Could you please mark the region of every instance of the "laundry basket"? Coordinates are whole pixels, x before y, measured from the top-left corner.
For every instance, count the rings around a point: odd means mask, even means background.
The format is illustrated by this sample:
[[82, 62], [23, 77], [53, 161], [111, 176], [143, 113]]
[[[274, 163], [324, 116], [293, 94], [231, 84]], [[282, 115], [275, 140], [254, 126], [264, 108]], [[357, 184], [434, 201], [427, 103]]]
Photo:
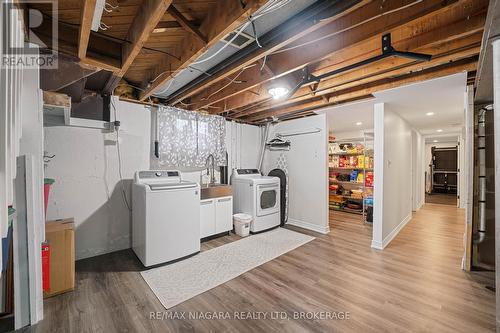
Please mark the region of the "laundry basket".
[[242, 237], [245, 237], [249, 235], [250, 227], [250, 223], [252, 222], [253, 218], [251, 215], [247, 214], [239, 213], [240, 214], [235, 214], [233, 215], [233, 219], [235, 231], [236, 234]]

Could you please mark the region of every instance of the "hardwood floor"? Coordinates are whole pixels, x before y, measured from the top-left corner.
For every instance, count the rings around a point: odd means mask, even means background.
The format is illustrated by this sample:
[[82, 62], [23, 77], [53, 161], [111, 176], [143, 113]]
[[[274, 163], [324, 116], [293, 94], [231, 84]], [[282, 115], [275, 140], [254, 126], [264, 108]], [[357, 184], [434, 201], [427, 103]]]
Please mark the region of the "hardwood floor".
[[[26, 330], [34, 332], [217, 332], [268, 332], [275, 331], [298, 332], [325, 332], [330, 331], [353, 332], [493, 332], [495, 328], [495, 312], [494, 293], [484, 287], [493, 284], [494, 276], [491, 272], [465, 273], [460, 268], [462, 251], [463, 211], [450, 206], [428, 204], [423, 207], [384, 251], [370, 249], [371, 228], [349, 214], [334, 213], [331, 217], [331, 231], [329, 235], [320, 235], [304, 231], [318, 238], [311, 242], [171, 309], [167, 313], [188, 316], [188, 312], [199, 314], [226, 311], [233, 316], [235, 311], [242, 312], [287, 312], [288, 318], [268, 319], [150, 319], [150, 313], [158, 311], [164, 313], [164, 309], [138, 273], [140, 264], [131, 251], [127, 250], [77, 262], [77, 286], [76, 291], [45, 300], [45, 319], [38, 325]], [[293, 319], [295, 313], [334, 312], [348, 312], [348, 319]], [[203, 251], [239, 239], [233, 235], [203, 243]]]
[[425, 202], [427, 203], [436, 204], [451, 205], [456, 207], [457, 205], [457, 196], [452, 194], [444, 194], [440, 193], [428, 194], [426, 192], [425, 198]]

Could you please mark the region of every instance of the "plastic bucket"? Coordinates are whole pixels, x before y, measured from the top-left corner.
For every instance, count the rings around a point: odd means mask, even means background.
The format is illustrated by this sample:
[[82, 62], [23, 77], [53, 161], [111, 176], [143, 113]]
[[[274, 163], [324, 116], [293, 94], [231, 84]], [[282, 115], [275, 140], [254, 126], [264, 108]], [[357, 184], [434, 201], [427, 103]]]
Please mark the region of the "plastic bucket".
[[246, 214], [239, 213], [241, 214], [237, 214], [233, 215], [233, 222], [235, 230], [235, 233], [241, 237], [245, 237], [249, 235], [250, 229], [250, 225], [253, 219], [254, 218], [250, 215]]
[[48, 178], [44, 178], [44, 205], [45, 215], [46, 217], [48, 203], [51, 185], [56, 181], [53, 179]]

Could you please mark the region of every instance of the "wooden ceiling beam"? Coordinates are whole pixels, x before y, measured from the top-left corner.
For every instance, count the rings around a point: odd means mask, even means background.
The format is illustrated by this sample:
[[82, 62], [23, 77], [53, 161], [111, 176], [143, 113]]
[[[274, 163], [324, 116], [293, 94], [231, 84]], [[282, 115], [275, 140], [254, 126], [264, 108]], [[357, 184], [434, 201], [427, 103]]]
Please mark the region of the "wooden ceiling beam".
[[202, 34], [201, 33], [198, 28], [194, 25], [172, 5], [166, 11], [187, 31], [191, 33], [196, 37], [202, 42], [207, 45], [207, 38]]
[[[460, 18], [453, 23], [443, 22], [443, 26], [436, 29], [425, 31], [426, 22], [417, 26], [406, 25], [392, 31], [393, 35], [393, 46], [399, 50], [427, 53], [434, 55], [445, 54], [453, 50], [458, 50], [462, 47], [476, 43], [482, 32], [486, 13], [483, 11], [475, 15]], [[380, 35], [359, 44], [344, 48], [334, 53], [328, 58], [317, 65], [317, 69], [312, 74], [320, 75], [358, 62], [380, 54]], [[409, 64], [413, 62], [402, 57], [388, 61], [380, 62], [344, 73], [337, 74], [334, 78], [324, 80], [319, 86], [319, 91], [328, 87], [338, 85], [342, 83], [351, 82], [359, 78], [363, 78], [366, 71], [371, 72], [384, 70], [397, 69], [405, 64]], [[262, 96], [250, 96], [246, 94], [235, 95], [224, 101], [227, 110], [240, 108], [250, 103], [254, 103], [271, 101], [264, 87]], [[302, 88], [294, 96], [302, 96], [306, 94], [306, 88]], [[289, 104], [291, 101], [272, 101], [270, 104]], [[219, 106], [223, 103], [218, 103], [213, 106]], [[417, 36], [413, 31], [420, 32]]]
[[[414, 25], [418, 24], [418, 20], [429, 14], [441, 14], [452, 10], [459, 11], [461, 7], [454, 1], [447, 1], [453, 5], [444, 6], [442, 0], [430, 0], [421, 2], [393, 0], [374, 1], [335, 20], [296, 40], [285, 49], [286, 51], [273, 50], [274, 54], [268, 56], [267, 63], [276, 71], [277, 75], [273, 76], [266, 73], [259, 73], [257, 68], [251, 68], [242, 73], [241, 80], [246, 83], [231, 86], [213, 95], [213, 91], [218, 91], [224, 82], [218, 82], [209, 86], [205, 85], [197, 89], [198, 94], [191, 97], [191, 103], [197, 103], [194, 108], [215, 103], [263, 83], [297, 70], [307, 64], [315, 63], [344, 48], [374, 37], [398, 27], [403, 27], [410, 22], [415, 21]], [[306, 48], [298, 46], [316, 39], [321, 39], [313, 44], [309, 44]], [[208, 96], [213, 96], [208, 100], [201, 100]], [[215, 78], [209, 81], [209, 85], [214, 82]], [[376, 43], [380, 49], [380, 39]], [[420, 29], [426, 28], [419, 25]]]
[[[336, 92], [333, 96], [329, 97], [328, 105], [337, 104], [345, 100], [376, 93], [376, 92], [399, 87], [417, 82], [429, 80], [454, 74], [465, 71], [471, 72], [476, 70], [478, 56], [473, 57], [453, 63], [432, 68], [416, 73], [407, 74], [394, 78], [388, 78], [367, 84]], [[243, 119], [247, 122], [256, 122], [274, 116], [281, 116], [295, 112], [306, 111], [324, 107], [325, 105], [323, 101], [320, 97], [316, 97], [316, 100], [310, 101], [303, 103], [274, 110], [273, 109], [256, 114], [254, 114]]]
[[83, 60], [86, 56], [90, 35], [92, 23], [93, 18], [96, 5], [96, 0], [83, 0], [81, 11], [81, 17], [79, 30], [78, 47], [78, 57]]
[[[384, 76], [397, 75], [404, 73], [432, 67], [448, 62], [455, 61], [477, 54], [480, 49], [482, 33], [481, 26], [472, 25], [467, 27], [463, 26], [462, 33], [466, 30], [472, 35], [466, 36], [458, 33], [454, 36], [461, 37], [456, 40], [447, 40], [436, 46], [436, 41], [442, 37], [440, 30], [447, 31], [451, 34], [458, 32], [450, 25], [406, 40], [404, 49], [416, 52], [425, 53], [433, 55], [433, 59], [428, 62], [421, 62], [404, 58], [391, 58], [363, 67], [333, 76], [320, 82], [316, 90], [316, 95], [328, 94], [348, 85], [354, 85], [376, 80]], [[307, 99], [310, 94], [309, 88], [305, 85], [295, 93], [293, 97], [283, 101], [275, 101], [265, 93], [260, 96], [245, 96], [243, 101], [239, 100], [240, 94], [225, 101], [227, 110], [236, 105], [261, 104], [256, 108], [244, 108], [248, 109], [240, 112], [234, 117], [242, 117], [249, 114], [261, 111], [265, 108], [280, 106], [294, 103], [300, 100]], [[355, 57], [352, 50], [353, 60], [357, 62], [366, 58]], [[433, 35], [437, 40], [426, 38]], [[219, 102], [214, 106], [221, 106]], [[422, 46], [416, 48], [417, 44]], [[339, 69], [335, 67], [330, 70]]]
[[[434, 67], [438, 67], [451, 62], [455, 62], [478, 55], [480, 50], [480, 40], [476, 45], [454, 53], [437, 56], [428, 62], [414, 62], [410, 65], [397, 67], [396, 63], [398, 59], [392, 59], [383, 65], [375, 66], [370, 70], [375, 73], [370, 74], [366, 71], [353, 72], [354, 76], [361, 75], [357, 78], [352, 78], [348, 80], [337, 79], [335, 83], [328, 87], [316, 92], [315, 97], [323, 97], [350, 88], [392, 77], [396, 77], [413, 73], [417, 73], [421, 71], [430, 69]], [[264, 105], [257, 108], [244, 111], [233, 115], [233, 118], [240, 118], [278, 107], [294, 104], [311, 99], [311, 95], [307, 93], [308, 87], [304, 87], [298, 96], [287, 101], [276, 105]], [[392, 70], [382, 68], [396, 65]]]
[[122, 48], [122, 64], [120, 70], [116, 76], [123, 77], [140, 51], [154, 29], [160, 21], [168, 8], [171, 4], [172, 0], [147, 0], [149, 1], [144, 1], [134, 19], [128, 31], [126, 40], [131, 43], [125, 43]]
[[220, 40], [229, 33], [233, 31], [241, 25], [252, 14], [266, 2], [265, 0], [249, 0], [245, 2], [230, 0], [219, 0], [209, 12], [200, 26], [199, 31], [206, 38], [207, 43], [201, 42], [197, 36], [191, 34], [182, 40], [179, 49], [179, 60], [168, 57], [164, 57], [163, 61], [155, 68], [151, 78], [156, 78], [146, 90], [141, 93], [140, 100], [144, 100], [156, 92], [166, 82], [182, 70], [186, 68]]
[[[186, 98], [192, 96], [198, 101], [218, 91], [226, 84], [225, 80], [230, 76], [238, 74], [242, 70], [251, 66], [261, 59], [305, 36], [353, 12], [364, 6], [373, 2], [373, 0], [361, 0], [356, 2], [336, 1], [335, 5], [326, 10], [333, 15], [327, 18], [321, 18], [326, 14], [323, 12], [313, 15], [302, 12], [296, 15], [302, 15], [300, 21], [292, 20], [285, 22], [286, 26], [281, 25], [272, 30], [265, 35], [266, 37], [272, 34], [269, 44], [257, 49], [255, 52], [238, 60], [232, 65], [225, 69], [220, 71], [208, 78], [203, 82], [175, 97], [170, 103], [174, 105]], [[272, 75], [271, 71], [260, 72], [259, 67], [253, 67], [250, 74], [245, 73], [245, 76], [258, 75], [268, 76]], [[408, 3], [413, 2], [410, 0], [389, 0], [394, 1]], [[388, 0], [375, 0], [378, 6]], [[202, 96], [195, 95], [203, 92]], [[202, 107], [206, 105], [200, 105], [196, 107]], [[210, 90], [205, 90], [208, 86]], [[323, 6], [325, 4], [318, 4]], [[307, 11], [309, 7], [304, 10]]]

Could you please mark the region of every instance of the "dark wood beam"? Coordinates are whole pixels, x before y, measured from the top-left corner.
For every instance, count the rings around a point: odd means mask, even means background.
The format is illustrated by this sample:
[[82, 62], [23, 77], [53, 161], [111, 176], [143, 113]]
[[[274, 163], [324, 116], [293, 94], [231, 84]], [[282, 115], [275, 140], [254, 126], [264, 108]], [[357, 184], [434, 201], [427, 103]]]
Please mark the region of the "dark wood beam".
[[205, 44], [207, 44], [207, 37], [202, 34], [201, 33], [198, 28], [194, 25], [185, 17], [172, 5], [167, 10], [170, 15], [186, 30], [191, 33], [201, 41]]
[[116, 75], [120, 77], [123, 77], [140, 51], [154, 29], [160, 21], [166, 11], [171, 4], [172, 0], [151, 0], [143, 2], [132, 23], [127, 34], [127, 39], [131, 43], [125, 43], [122, 48], [122, 64], [120, 70]]
[[[181, 71], [186, 68], [225, 36], [239, 27], [252, 14], [266, 2], [265, 0], [249, 0], [244, 2], [232, 0], [219, 0], [215, 5], [200, 26], [199, 30], [207, 39], [208, 43], [204, 44], [197, 38], [191, 35], [183, 41], [180, 47], [180, 61], [170, 58], [166, 58], [155, 70], [151, 78], [157, 78], [146, 91], [141, 94], [141, 100], [143, 100], [156, 92], [165, 83]], [[236, 74], [237, 70], [230, 74]]]
[[[328, 105], [338, 104], [343, 101], [361, 96], [365, 96], [380, 91], [400, 87], [409, 84], [454, 74], [465, 71], [470, 72], [476, 71], [478, 56], [448, 64], [421, 71], [417, 73], [406, 74], [395, 78], [388, 78], [367, 84], [336, 92], [333, 96], [329, 97]], [[282, 108], [267, 110], [242, 119], [248, 122], [256, 122], [274, 116], [281, 116], [295, 112], [312, 110], [326, 106], [320, 97], [315, 97], [314, 100]]]
[[[452, 41], [447, 41], [437, 46], [432, 42], [420, 48], [409, 48], [409, 50], [433, 55], [432, 61], [421, 62], [404, 58], [391, 58], [366, 66], [340, 74], [320, 82], [316, 90], [315, 95], [320, 96], [332, 93], [339, 90], [373, 81], [379, 80], [385, 77], [395, 76], [422, 70], [473, 56], [479, 54], [481, 43], [481, 31], [477, 31], [473, 35]], [[251, 103], [263, 102], [255, 108], [245, 108], [246, 110], [237, 113], [236, 117], [241, 117], [270, 108], [292, 104], [309, 98], [310, 94], [309, 88], [306, 86], [298, 90], [296, 94], [287, 100], [283, 101], [274, 101], [269, 97], [263, 96], [261, 97], [251, 96], [246, 97], [245, 102], [253, 101]], [[408, 41], [412, 43], [421, 41], [418, 35]], [[229, 106], [235, 102], [227, 101]], [[439, 39], [439, 33], [433, 34]], [[236, 95], [234, 99], [239, 98]], [[419, 45], [419, 43], [413, 45]]]
[[[475, 43], [484, 26], [486, 7], [482, 6], [479, 2], [475, 2], [476, 7], [470, 7], [454, 6], [450, 8], [445, 8], [439, 11], [403, 24], [390, 30], [393, 36], [393, 45], [396, 49], [405, 51], [426, 52], [432, 54], [438, 54], [462, 47], [462, 43]], [[315, 65], [314, 75], [318, 75], [347, 66], [372, 57], [381, 54], [381, 34], [371, 37], [360, 42], [353, 36], [357, 34], [356, 30], [351, 30], [339, 36], [338, 43], [342, 44], [344, 40], [355, 40], [354, 44], [344, 45]], [[227, 110], [240, 108], [248, 104], [270, 99], [270, 95], [253, 96], [236, 92], [228, 91], [229, 98], [223, 100]], [[390, 62], [380, 62], [385, 65], [385, 69], [395, 68], [400, 65], [411, 63], [407, 59], [399, 58]], [[361, 77], [363, 70], [353, 71], [356, 75], [339, 74], [345, 82]], [[318, 88], [322, 89], [331, 83], [326, 79]], [[459, 40], [473, 35], [474, 42]], [[306, 90], [300, 90], [296, 95], [304, 95]], [[232, 89], [236, 89], [243, 85], [233, 85]], [[280, 66], [279, 62], [270, 62], [276, 66]], [[213, 106], [220, 106], [223, 102], [219, 102]], [[451, 41], [449, 45], [444, 45], [447, 41]], [[294, 59], [291, 53], [289, 58]], [[377, 68], [369, 66], [364, 68]], [[264, 86], [268, 80], [264, 80]], [[281, 60], [287, 61], [286, 57]]]
[[[400, 26], [425, 15], [445, 8], [442, 0], [430, 0], [416, 3], [410, 0], [377, 0], [361, 3], [363, 6], [356, 7], [322, 24], [314, 24], [306, 28], [298, 26], [282, 37], [287, 39], [264, 50], [259, 50], [219, 73], [208, 78], [202, 84], [190, 89], [173, 100], [173, 104], [186, 97], [191, 97], [191, 103], [196, 103], [195, 108], [212, 104], [268, 81], [295, 71], [308, 64], [316, 62], [345, 47], [378, 35], [396, 27]], [[233, 85], [222, 90], [219, 89], [225, 84], [222, 79], [249, 66], [265, 55], [270, 55], [266, 61], [278, 75], [272, 75], [261, 73], [255, 66], [246, 70], [241, 77], [244, 84]], [[303, 48], [295, 48], [285, 52], [275, 53], [282, 49], [304, 44], [320, 38], [322, 40]], [[205, 100], [207, 96], [212, 96], [209, 100]]]

